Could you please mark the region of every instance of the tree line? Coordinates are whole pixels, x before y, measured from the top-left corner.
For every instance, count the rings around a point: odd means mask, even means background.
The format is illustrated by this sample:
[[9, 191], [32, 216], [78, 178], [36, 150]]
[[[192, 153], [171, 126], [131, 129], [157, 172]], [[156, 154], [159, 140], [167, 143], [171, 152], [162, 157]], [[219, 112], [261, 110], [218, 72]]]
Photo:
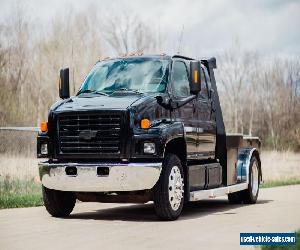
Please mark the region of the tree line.
[[218, 83], [221, 99], [227, 132], [247, 134], [254, 136], [259, 136], [262, 140], [264, 146], [277, 150], [300, 150], [300, 62], [299, 57], [276, 57], [268, 58], [251, 51], [242, 50], [237, 43], [219, 56], [219, 66], [217, 72]]
[[[0, 126], [16, 125], [25, 126], [37, 126], [41, 120], [46, 119], [50, 105], [58, 99], [58, 74], [60, 68], [68, 66], [70, 71], [71, 94], [74, 94], [91, 68], [99, 59], [111, 55], [121, 55], [133, 52], [141, 52], [155, 54], [162, 48], [160, 32], [152, 25], [142, 20], [138, 14], [123, 12], [108, 16], [91, 7], [80, 12], [75, 12], [71, 9], [63, 15], [58, 15], [46, 24], [42, 24], [34, 20], [20, 7], [16, 7], [0, 25]], [[238, 43], [234, 43], [232, 47], [216, 55], [218, 67], [216, 73], [217, 81], [227, 132], [248, 134], [262, 138], [264, 147], [280, 150], [290, 149], [300, 150], [300, 62], [299, 57], [267, 57], [254, 51], [248, 51], [241, 48]]]

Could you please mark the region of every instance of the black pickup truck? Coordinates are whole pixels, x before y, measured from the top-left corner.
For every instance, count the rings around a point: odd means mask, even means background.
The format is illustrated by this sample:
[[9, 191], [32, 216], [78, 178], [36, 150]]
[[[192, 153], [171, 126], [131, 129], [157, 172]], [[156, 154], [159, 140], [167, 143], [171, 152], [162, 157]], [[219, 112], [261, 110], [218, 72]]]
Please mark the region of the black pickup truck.
[[237, 134], [231, 135], [226, 134], [214, 73], [216, 66], [216, 59], [198, 60], [182, 56], [152, 55], [154, 56], [136, 55], [98, 61], [85, 79], [76, 95], [71, 97], [69, 93], [69, 69], [61, 69], [59, 89], [61, 99], [50, 108], [48, 122], [41, 122], [41, 129], [37, 138], [37, 156], [49, 160], [38, 163], [45, 207], [52, 216], [61, 217], [68, 216], [74, 208], [76, 199], [83, 201], [145, 203], [153, 200], [156, 213], [161, 220], [176, 220], [181, 213], [185, 203], [218, 196], [227, 195], [230, 203], [256, 203], [262, 177], [260, 157], [260, 139], [253, 137], [249, 137]]

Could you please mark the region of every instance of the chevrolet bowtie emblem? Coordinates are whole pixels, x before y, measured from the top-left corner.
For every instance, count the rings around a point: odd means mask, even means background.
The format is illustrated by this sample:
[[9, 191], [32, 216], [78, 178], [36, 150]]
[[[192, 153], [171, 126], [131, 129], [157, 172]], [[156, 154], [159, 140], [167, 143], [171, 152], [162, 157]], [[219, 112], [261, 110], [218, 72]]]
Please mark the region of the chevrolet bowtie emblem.
[[91, 139], [96, 137], [97, 133], [97, 131], [89, 130], [83, 130], [85, 131], [81, 131], [79, 134], [79, 138], [85, 140], [91, 140]]

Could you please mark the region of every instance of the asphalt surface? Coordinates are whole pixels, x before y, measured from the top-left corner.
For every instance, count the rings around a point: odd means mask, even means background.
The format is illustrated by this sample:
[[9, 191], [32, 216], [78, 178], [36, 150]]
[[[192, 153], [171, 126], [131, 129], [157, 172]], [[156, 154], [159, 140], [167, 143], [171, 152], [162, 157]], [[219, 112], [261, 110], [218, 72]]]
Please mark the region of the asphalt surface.
[[251, 247], [239, 246], [239, 232], [290, 232], [300, 228], [300, 185], [294, 185], [260, 190], [259, 201], [254, 205], [229, 205], [226, 198], [220, 198], [193, 203], [186, 208], [179, 220], [171, 222], [162, 222], [157, 220], [153, 212], [153, 207], [151, 203], [143, 205], [122, 204], [80, 203], [76, 204], [75, 209], [69, 218], [61, 219], [50, 217], [43, 207], [14, 209], [0, 210], [0, 249], [37, 249], [42, 250], [52, 249], [56, 250], [63, 249], [178, 249], [255, 249]]

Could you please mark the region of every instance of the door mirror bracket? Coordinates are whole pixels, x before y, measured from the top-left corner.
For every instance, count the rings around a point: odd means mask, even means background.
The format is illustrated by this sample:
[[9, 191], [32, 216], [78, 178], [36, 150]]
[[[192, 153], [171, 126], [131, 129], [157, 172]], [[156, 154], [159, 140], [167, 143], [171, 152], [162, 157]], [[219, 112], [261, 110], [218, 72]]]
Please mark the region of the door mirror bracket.
[[197, 95], [192, 95], [190, 96], [189, 96], [179, 100], [171, 100], [171, 105], [172, 109], [180, 108], [181, 107], [193, 100], [197, 98]]

